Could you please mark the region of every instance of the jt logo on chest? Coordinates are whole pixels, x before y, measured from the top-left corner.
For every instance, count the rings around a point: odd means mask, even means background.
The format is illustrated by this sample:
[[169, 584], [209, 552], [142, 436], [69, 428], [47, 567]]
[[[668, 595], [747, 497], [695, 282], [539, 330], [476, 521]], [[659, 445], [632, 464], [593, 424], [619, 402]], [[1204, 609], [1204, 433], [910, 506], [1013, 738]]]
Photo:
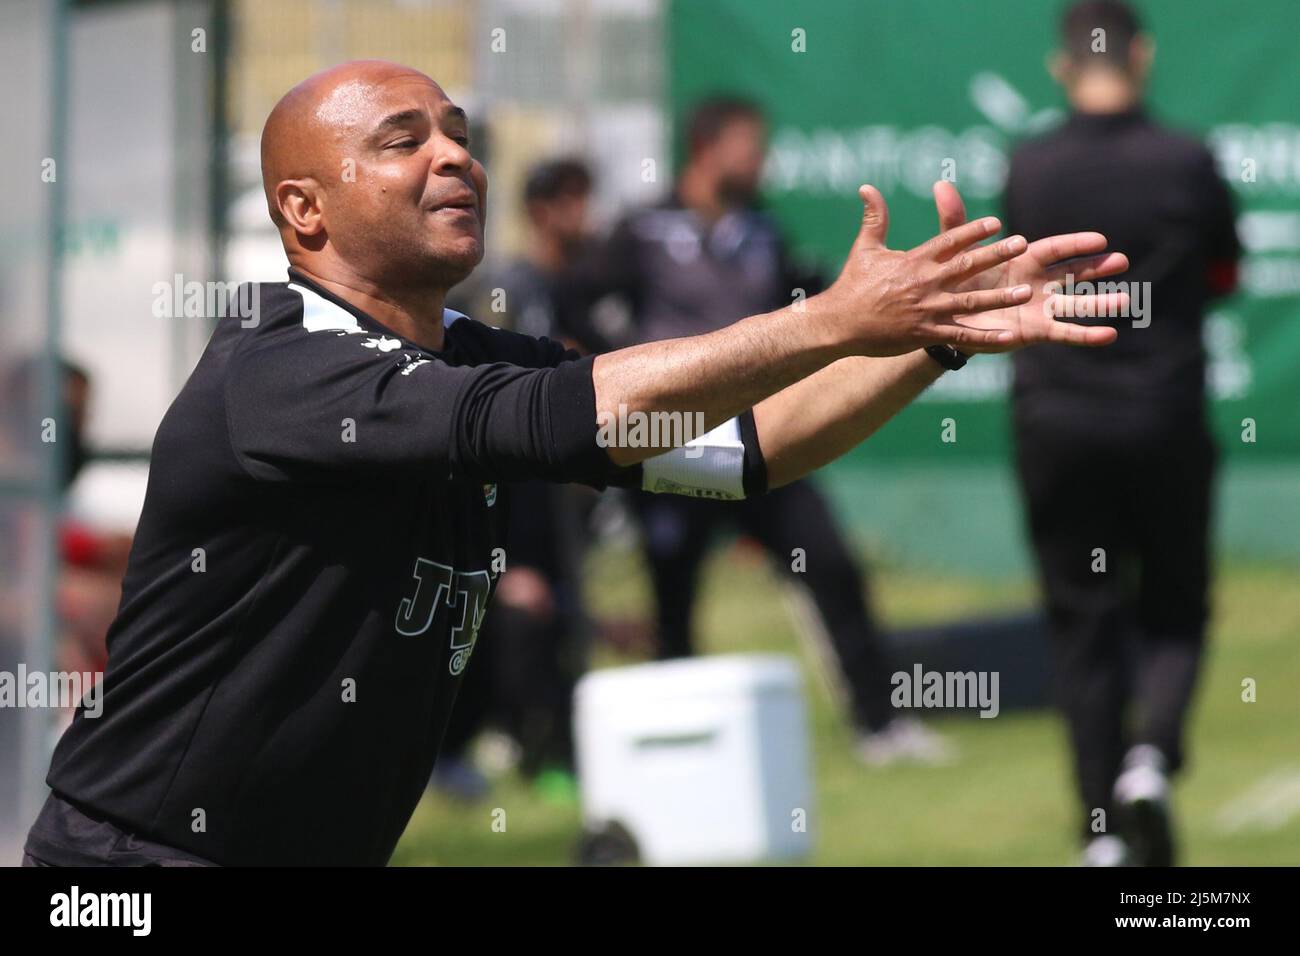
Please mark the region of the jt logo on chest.
[[462, 572], [444, 564], [417, 557], [414, 570], [415, 588], [413, 595], [401, 600], [397, 612], [395, 626], [398, 633], [405, 636], [418, 636], [434, 628], [439, 632], [448, 634], [448, 671], [453, 676], [460, 675], [469, 661], [484, 616], [491, 589], [491, 578], [487, 570]]

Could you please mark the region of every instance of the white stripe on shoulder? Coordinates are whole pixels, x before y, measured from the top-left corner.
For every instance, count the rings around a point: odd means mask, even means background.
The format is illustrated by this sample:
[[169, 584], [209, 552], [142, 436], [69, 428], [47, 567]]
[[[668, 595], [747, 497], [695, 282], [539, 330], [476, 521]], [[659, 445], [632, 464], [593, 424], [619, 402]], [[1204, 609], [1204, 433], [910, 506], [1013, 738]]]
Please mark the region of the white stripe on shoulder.
[[[367, 334], [368, 330], [360, 326], [358, 319], [352, 313], [310, 289], [291, 282], [287, 287], [299, 293], [303, 300], [303, 316], [302, 325], [307, 332], [333, 331], [354, 334]], [[469, 319], [467, 315], [454, 310], [445, 308], [443, 312], [443, 327], [449, 327], [460, 319]]]
[[299, 293], [303, 300], [303, 316], [302, 325], [307, 332], [334, 331], [352, 334], [362, 334], [367, 332], [359, 323], [356, 317], [346, 310], [310, 289], [291, 282], [287, 287]]

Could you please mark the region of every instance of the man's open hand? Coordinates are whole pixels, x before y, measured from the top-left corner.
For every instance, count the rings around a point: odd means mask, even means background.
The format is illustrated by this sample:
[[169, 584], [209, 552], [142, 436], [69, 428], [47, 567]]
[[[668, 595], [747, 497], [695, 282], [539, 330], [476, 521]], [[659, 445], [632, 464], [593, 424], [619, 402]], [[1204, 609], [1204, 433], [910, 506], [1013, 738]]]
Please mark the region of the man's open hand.
[[[1116, 329], [1106, 326], [1085, 326], [1059, 320], [1056, 316], [1097, 315], [1118, 315], [1129, 306], [1127, 293], [1121, 292], [1098, 295], [1065, 295], [1056, 292], [1053, 284], [1063, 285], [1068, 274], [1078, 283], [1123, 273], [1130, 266], [1126, 256], [1118, 252], [1105, 253], [1107, 237], [1094, 231], [1050, 236], [1029, 244], [1022, 253], [972, 276], [958, 291], [975, 291], [1028, 284], [1033, 291], [1029, 298], [1010, 307], [953, 317], [955, 324], [982, 330], [1004, 330], [1013, 333], [1007, 341], [953, 340], [949, 343], [966, 352], [1004, 352], [1039, 342], [1057, 342], [1086, 346], [1106, 346], [1117, 338]], [[965, 206], [956, 188], [949, 182], [937, 182], [933, 190], [942, 235], [957, 235], [967, 227]]]
[[[907, 252], [885, 248], [889, 212], [882, 194], [869, 184], [858, 189], [865, 206], [861, 228], [840, 275], [828, 290], [807, 302], [808, 311], [829, 321], [835, 338], [854, 354], [872, 356], [900, 355], [932, 344], [950, 343], [970, 351], [989, 351], [1010, 346], [1017, 334], [1013, 328], [1004, 330], [995, 323], [978, 325], [970, 321], [973, 315], [986, 312], [1002, 315], [1031, 300], [1033, 291], [1027, 283], [1006, 281], [1006, 263], [1025, 253], [1027, 245], [1023, 237], [1011, 237], [989, 245], [977, 244], [1001, 229], [998, 219], [990, 217], [950, 229]], [[989, 277], [995, 270], [1002, 280]]]

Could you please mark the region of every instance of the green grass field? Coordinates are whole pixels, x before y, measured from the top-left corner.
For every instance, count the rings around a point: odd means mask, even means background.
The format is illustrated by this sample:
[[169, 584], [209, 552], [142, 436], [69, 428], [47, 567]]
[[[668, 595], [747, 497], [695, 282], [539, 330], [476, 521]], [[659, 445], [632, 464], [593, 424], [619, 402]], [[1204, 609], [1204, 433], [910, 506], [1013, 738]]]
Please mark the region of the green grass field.
[[[707, 652], [780, 651], [797, 655], [805, 671], [813, 737], [817, 803], [810, 819], [816, 850], [808, 862], [821, 865], [1057, 865], [1073, 863], [1072, 816], [1074, 804], [1062, 727], [1053, 712], [1005, 713], [995, 719], [929, 718], [961, 749], [959, 762], [946, 768], [867, 769], [854, 758], [850, 733], [800, 642], [766, 567], [743, 551], [727, 548], [716, 551], [707, 569], [697, 621]], [[1300, 865], [1300, 571], [1294, 568], [1237, 566], [1223, 569], [1216, 588], [1212, 646], [1201, 682], [1190, 735], [1191, 765], [1176, 789], [1175, 804], [1183, 839], [1183, 863], [1198, 865]], [[426, 795], [393, 858], [399, 865], [560, 865], [568, 863], [580, 823], [577, 807], [550, 805], [514, 775], [506, 775], [483, 803], [467, 806]], [[942, 577], [877, 567], [872, 583], [877, 610], [887, 627], [919, 624], [972, 613], [1029, 606], [1035, 596], [1028, 581]], [[635, 555], [603, 553], [590, 562], [590, 600], [596, 613], [627, 615], [647, 607], [646, 583]], [[1257, 681], [1257, 702], [1241, 700], [1243, 678]], [[601, 666], [624, 661], [603, 651]], [[505, 831], [492, 827], [504, 809]]]

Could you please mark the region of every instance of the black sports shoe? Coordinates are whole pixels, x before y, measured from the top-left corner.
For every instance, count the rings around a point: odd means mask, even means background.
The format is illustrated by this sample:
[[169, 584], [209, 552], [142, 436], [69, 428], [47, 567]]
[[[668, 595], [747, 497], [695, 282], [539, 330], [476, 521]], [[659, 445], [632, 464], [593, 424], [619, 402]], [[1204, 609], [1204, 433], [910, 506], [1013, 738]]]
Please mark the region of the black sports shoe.
[[1154, 746], [1143, 744], [1130, 748], [1114, 786], [1114, 794], [1121, 827], [1129, 847], [1131, 866], [1173, 866], [1175, 853], [1169, 797], [1169, 782], [1164, 755]]

